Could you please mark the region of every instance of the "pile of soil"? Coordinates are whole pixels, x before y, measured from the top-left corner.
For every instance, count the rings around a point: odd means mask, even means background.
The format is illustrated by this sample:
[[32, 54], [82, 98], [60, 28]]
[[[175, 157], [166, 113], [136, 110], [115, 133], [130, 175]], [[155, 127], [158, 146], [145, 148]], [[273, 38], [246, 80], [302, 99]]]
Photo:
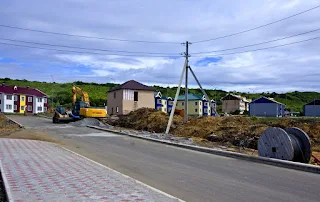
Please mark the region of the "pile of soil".
[[5, 136], [13, 132], [21, 130], [21, 128], [17, 124], [10, 120], [5, 117], [4, 115], [0, 113], [0, 136]]
[[84, 118], [84, 119], [77, 121], [69, 123], [70, 124], [77, 127], [87, 127], [87, 125], [96, 126], [102, 127], [106, 127], [109, 126], [101, 122], [97, 119], [93, 118]]

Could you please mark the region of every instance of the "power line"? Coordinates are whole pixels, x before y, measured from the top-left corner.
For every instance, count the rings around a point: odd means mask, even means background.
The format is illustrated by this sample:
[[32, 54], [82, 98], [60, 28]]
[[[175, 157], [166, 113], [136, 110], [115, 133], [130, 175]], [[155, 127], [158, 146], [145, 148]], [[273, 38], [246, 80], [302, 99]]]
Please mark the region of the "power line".
[[192, 42], [193, 43], [199, 43], [211, 41], [216, 40], [233, 36], [237, 35], [251, 31], [265, 27], [283, 21], [294, 17], [305, 13], [316, 9], [320, 7], [320, 5], [316, 6], [307, 10], [305, 10], [301, 12], [295, 14], [272, 22], [262, 25], [249, 29], [238, 32], [237, 32], [223, 36], [218, 37], [209, 39], [203, 40]]
[[0, 38], [0, 40], [12, 41], [13, 42], [18, 42], [32, 44], [40, 45], [51, 46], [57, 47], [70, 48], [86, 50], [102, 51], [107, 52], [111, 52], [126, 53], [143, 54], [149, 54], [166, 55], [173, 55], [175, 56], [179, 54], [175, 53], [169, 53], [151, 52], [134, 52], [130, 51], [116, 50], [100, 49], [92, 48], [86, 48], [74, 46], [59, 45], [53, 44], [44, 43], [34, 42], [29, 41], [17, 40], [5, 38]]
[[236, 47], [232, 48], [218, 50], [205, 52], [200, 52], [192, 53], [193, 55], [197, 54], [210, 53], [218, 52], [222, 52], [230, 50], [240, 49], [243, 48], [250, 47], [254, 46], [259, 45], [270, 43], [282, 40], [292, 38], [298, 36], [304, 35], [310, 33], [315, 32], [320, 30], [320, 28], [318, 29], [317, 29], [306, 32], [294, 35], [273, 40], [263, 42], [249, 45]]
[[201, 55], [195, 56], [193, 57], [202, 57], [215, 56], [228, 55], [244, 53], [250, 52], [254, 52], [264, 50], [275, 48], [291, 45], [295, 44], [309, 41], [319, 39], [320, 37], [314, 37], [316, 38], [311, 38], [304, 40], [294, 42], [280, 45], [268, 47], [262, 48], [251, 50], [239, 52], [226, 53], [222, 54], [211, 55], [207, 55], [199, 56]]
[[104, 40], [111, 41], [131, 42], [136, 43], [144, 43], [161, 44], [181, 44], [180, 42], [176, 42], [160, 41], [155, 41], [137, 40], [122, 39], [114, 38], [109, 38], [97, 37], [80, 35], [63, 33], [59, 32], [53, 32], [41, 30], [32, 29], [19, 27], [0, 24], [0, 27], [8, 28], [13, 29], [17, 29], [26, 31], [30, 31], [35, 32], [47, 34], [59, 35], [72, 37], [76, 37], [92, 39]]
[[5, 45], [21, 47], [37, 49], [48, 50], [59, 51], [64, 52], [68, 52], [84, 54], [98, 55], [111, 56], [117, 56], [134, 57], [183, 57], [176, 55], [178, 56], [166, 55], [168, 56], [162, 55], [163, 56], [157, 55], [131, 55], [113, 54], [108, 54], [92, 52], [83, 52], [79, 51], [65, 50], [49, 48], [38, 47], [32, 46], [23, 45], [17, 44], [13, 44], [0, 42], [0, 44]]

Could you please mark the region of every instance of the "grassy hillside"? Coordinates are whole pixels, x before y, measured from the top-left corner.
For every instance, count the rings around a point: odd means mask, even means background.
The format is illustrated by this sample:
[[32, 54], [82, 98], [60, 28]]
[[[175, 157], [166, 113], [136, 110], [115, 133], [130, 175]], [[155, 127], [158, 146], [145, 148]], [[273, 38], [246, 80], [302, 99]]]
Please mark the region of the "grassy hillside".
[[[53, 100], [55, 106], [58, 104], [65, 106], [71, 106], [71, 98], [72, 94], [71, 89], [72, 83], [55, 83], [34, 81], [20, 80], [12, 80], [8, 78], [0, 78], [0, 83], [4, 83], [7, 85], [14, 85], [26, 87], [27, 86], [38, 89], [52, 97], [52, 87], [53, 89]], [[287, 109], [288, 108], [293, 111], [302, 112], [302, 108], [304, 104], [318, 98], [320, 99], [320, 93], [316, 92], [299, 92], [295, 91], [284, 94], [278, 94], [274, 92], [270, 93], [252, 94], [245, 93], [239, 92], [233, 92], [233, 93], [244, 96], [248, 98], [255, 99], [262, 95], [267, 97], [271, 97], [280, 102], [287, 105]], [[92, 106], [104, 106], [105, 102], [107, 105], [107, 90], [119, 84], [107, 83], [106, 84], [88, 83], [79, 81], [74, 83], [85, 91], [89, 93], [90, 100]], [[208, 96], [212, 99], [216, 99], [218, 104], [218, 112], [221, 108], [221, 104], [220, 99], [228, 93], [228, 92], [221, 90], [206, 90]], [[153, 86], [156, 91], [160, 91], [163, 96], [169, 96], [174, 97], [177, 87], [168, 88], [159, 86]], [[189, 89], [189, 93], [194, 93], [201, 94], [201, 91], [198, 89]], [[184, 88], [182, 88], [180, 92], [184, 92]], [[51, 98], [49, 103], [51, 106]]]

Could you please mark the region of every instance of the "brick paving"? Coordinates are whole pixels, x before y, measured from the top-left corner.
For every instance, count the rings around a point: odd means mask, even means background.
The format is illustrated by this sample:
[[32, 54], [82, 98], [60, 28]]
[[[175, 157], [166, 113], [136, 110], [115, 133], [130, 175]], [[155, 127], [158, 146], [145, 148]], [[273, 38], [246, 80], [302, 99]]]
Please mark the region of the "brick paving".
[[132, 201], [163, 201], [167, 202], [179, 200], [157, 191], [117, 172], [106, 168], [87, 159], [66, 150], [52, 143], [30, 140], [0, 139], [0, 158], [2, 170], [1, 171], [7, 180], [6, 187], [12, 200], [16, 202], [29, 201], [117, 201], [121, 202]]

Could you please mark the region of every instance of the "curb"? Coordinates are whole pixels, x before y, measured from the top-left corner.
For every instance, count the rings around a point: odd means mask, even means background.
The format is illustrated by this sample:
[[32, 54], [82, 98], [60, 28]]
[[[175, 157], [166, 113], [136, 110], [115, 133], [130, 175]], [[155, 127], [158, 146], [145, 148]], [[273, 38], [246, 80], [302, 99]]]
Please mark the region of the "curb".
[[4, 171], [1, 160], [0, 161], [0, 171], [3, 182], [4, 187], [5, 189], [6, 197], [8, 202], [12, 202], [13, 200], [13, 199], [10, 189], [9, 184], [5, 175], [3, 171]]
[[16, 124], [21, 128], [24, 128], [24, 126], [18, 122], [11, 119], [7, 116], [4, 114], [3, 114], [6, 118]]
[[100, 130], [128, 136], [151, 141], [178, 147], [207, 153], [229, 157], [259, 163], [286, 168], [291, 169], [308, 172], [320, 174], [320, 167], [312, 165], [295, 162], [288, 161], [276, 159], [262, 157], [256, 156], [251, 156], [244, 154], [233, 152], [225, 151], [197, 146], [178, 143], [146, 137], [124, 133], [120, 131], [116, 131], [99, 127], [97, 126], [92, 126], [88, 125], [87, 127]]

